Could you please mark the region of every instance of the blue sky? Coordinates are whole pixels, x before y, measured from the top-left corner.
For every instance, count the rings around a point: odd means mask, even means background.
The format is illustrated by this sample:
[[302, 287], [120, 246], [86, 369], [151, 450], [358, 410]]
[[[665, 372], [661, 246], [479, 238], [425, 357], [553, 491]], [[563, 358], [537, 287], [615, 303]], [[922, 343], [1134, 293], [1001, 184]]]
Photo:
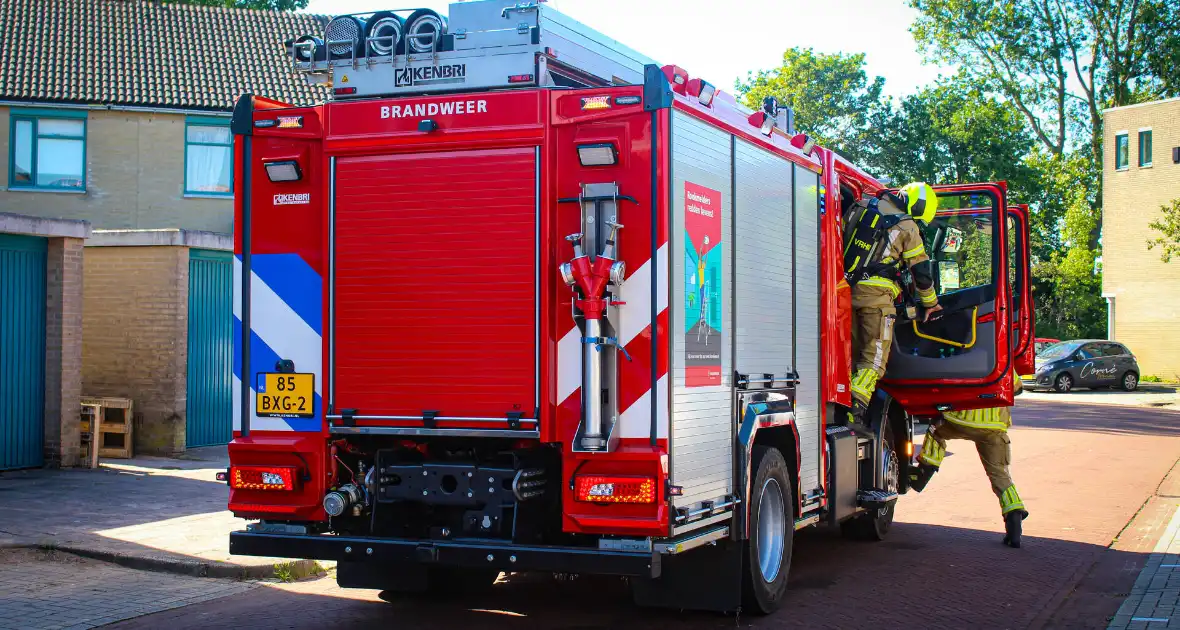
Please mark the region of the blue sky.
[[[783, 51], [792, 46], [811, 47], [821, 52], [866, 52], [867, 72], [886, 78], [886, 92], [895, 97], [911, 94], [949, 70], [924, 64], [908, 30], [916, 13], [901, 0], [694, 0], [550, 0], [549, 5], [662, 63], [674, 63], [732, 93], [735, 79], [744, 78], [748, 70], [778, 66]], [[446, 12], [449, 1], [431, 0], [403, 3], [386, 0], [311, 0], [307, 11], [325, 14], [364, 12], [414, 5]]]

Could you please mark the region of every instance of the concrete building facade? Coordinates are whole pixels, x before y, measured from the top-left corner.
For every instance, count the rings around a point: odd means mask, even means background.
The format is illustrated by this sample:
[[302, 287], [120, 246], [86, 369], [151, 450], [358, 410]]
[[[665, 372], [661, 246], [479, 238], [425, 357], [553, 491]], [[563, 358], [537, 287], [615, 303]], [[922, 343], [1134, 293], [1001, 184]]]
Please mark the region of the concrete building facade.
[[1148, 249], [1148, 241], [1160, 236], [1149, 224], [1161, 216], [1161, 207], [1180, 197], [1180, 98], [1109, 109], [1104, 114], [1103, 213], [1103, 294], [1109, 302], [1108, 336], [1126, 345], [1136, 356], [1144, 376], [1153, 375], [1168, 379], [1180, 379], [1180, 260], [1162, 262], [1160, 249]]

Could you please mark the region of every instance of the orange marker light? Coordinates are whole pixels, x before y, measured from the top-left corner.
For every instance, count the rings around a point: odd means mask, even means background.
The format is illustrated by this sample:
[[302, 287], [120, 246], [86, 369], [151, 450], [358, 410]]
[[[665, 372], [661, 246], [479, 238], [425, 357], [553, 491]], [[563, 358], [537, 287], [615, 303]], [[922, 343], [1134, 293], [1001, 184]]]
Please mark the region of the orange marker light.
[[585, 111], [607, 109], [611, 108], [610, 96], [593, 96], [591, 97], [585, 97], [581, 99], [581, 109]]

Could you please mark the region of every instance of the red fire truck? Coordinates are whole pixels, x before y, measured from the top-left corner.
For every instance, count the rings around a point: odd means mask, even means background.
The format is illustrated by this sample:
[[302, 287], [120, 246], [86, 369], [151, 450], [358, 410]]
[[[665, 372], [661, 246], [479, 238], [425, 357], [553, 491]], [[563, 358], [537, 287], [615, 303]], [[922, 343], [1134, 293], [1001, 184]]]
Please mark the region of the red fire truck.
[[1006, 204], [1004, 183], [937, 187], [941, 211], [928, 230], [945, 316], [926, 325], [900, 307], [889, 372], [869, 412], [872, 430], [849, 429], [850, 292], [842, 270], [841, 216], [855, 200], [884, 191], [884, 184], [794, 129], [791, 112], [770, 99], [755, 112], [677, 66], [662, 66], [537, 2], [483, 1], [451, 4], [449, 20], [429, 10], [338, 16], [320, 33], [289, 42], [295, 70], [334, 94], [328, 103], [300, 108], [251, 95], [241, 97], [232, 116], [236, 143], [234, 439], [230, 445], [230, 510], [251, 523], [229, 539], [235, 554], [335, 560], [341, 586], [407, 591], [492, 583], [500, 571], [629, 575], [637, 601], [648, 605], [770, 612], [785, 592], [795, 530], [814, 525], [839, 525], [848, 536], [881, 540], [891, 528], [897, 495], [906, 491], [916, 420], [943, 410], [1012, 404], [1012, 373], [1033, 358], [1026, 211]]

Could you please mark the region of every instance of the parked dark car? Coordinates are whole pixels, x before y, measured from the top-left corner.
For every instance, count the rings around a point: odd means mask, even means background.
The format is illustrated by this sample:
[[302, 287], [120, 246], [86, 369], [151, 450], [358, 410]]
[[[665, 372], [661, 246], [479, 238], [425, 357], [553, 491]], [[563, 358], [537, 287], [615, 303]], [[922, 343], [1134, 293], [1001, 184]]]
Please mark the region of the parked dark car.
[[1037, 337], [1039, 338], [1035, 338], [1035, 353], [1039, 355], [1045, 348], [1056, 343], [1060, 343], [1060, 339], [1046, 338], [1041, 338]]
[[1044, 348], [1036, 355], [1036, 371], [1034, 375], [1022, 377], [1022, 384], [1028, 389], [1050, 389], [1063, 393], [1069, 392], [1076, 387], [1097, 388], [1117, 387], [1127, 391], [1134, 391], [1138, 387], [1140, 372], [1135, 356], [1121, 343], [1103, 340], [1074, 340], [1056, 343]]

